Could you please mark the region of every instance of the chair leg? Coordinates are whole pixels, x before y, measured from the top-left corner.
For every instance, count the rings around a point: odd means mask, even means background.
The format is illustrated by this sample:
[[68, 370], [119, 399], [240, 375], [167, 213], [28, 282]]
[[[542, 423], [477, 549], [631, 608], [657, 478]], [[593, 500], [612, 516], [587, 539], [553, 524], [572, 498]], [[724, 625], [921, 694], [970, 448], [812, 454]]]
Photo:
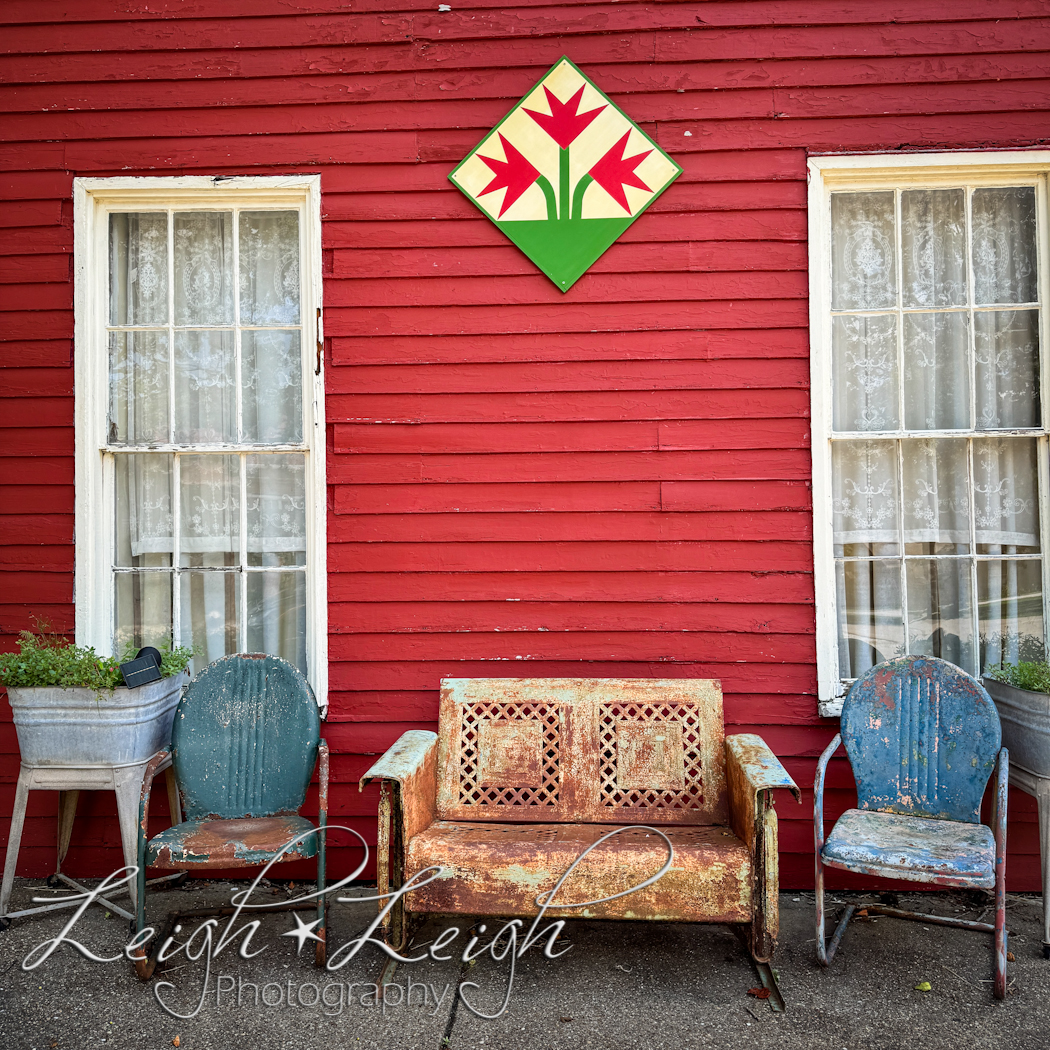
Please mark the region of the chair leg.
[[1007, 992], [1007, 946], [1005, 876], [1005, 857], [997, 857], [996, 870], [995, 902], [994, 965], [994, 995], [996, 999], [1005, 999]]
[[825, 968], [829, 963], [826, 948], [824, 898], [824, 869], [818, 852], [815, 858], [815, 893], [816, 915], [816, 947], [818, 963]]
[[322, 825], [319, 837], [317, 859], [317, 889], [318, 893], [317, 918], [319, 922], [317, 933], [321, 940], [315, 943], [315, 964], [318, 968], [322, 968], [326, 965], [327, 951], [327, 918], [328, 906], [327, 897], [324, 893], [326, 885], [325, 842], [326, 834]]

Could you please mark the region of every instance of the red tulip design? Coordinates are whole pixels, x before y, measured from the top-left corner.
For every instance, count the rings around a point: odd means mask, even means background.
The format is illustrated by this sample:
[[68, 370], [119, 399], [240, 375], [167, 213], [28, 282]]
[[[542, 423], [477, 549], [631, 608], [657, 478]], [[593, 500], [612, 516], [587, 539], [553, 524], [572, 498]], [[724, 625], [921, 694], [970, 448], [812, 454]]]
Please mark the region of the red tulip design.
[[538, 169], [500, 133], [499, 138], [503, 146], [507, 160], [503, 161], [478, 154], [479, 158], [491, 169], [495, 176], [491, 181], [477, 196], [481, 196], [503, 188], [507, 189], [499, 214], [500, 218], [513, 203], [519, 199], [540, 176]]
[[627, 158], [623, 156], [630, 134], [629, 130], [618, 141], [589, 171], [590, 176], [619, 204], [630, 214], [630, 208], [624, 190], [625, 185], [651, 192], [651, 188], [645, 184], [635, 172], [636, 167], [653, 151], [649, 150]]
[[527, 109], [525, 110], [558, 144], [561, 149], [566, 149], [579, 135], [607, 106], [603, 105], [583, 113], [577, 113], [581, 101], [585, 85], [581, 85], [580, 89], [564, 104], [544, 85], [544, 90], [551, 111], [550, 115]]

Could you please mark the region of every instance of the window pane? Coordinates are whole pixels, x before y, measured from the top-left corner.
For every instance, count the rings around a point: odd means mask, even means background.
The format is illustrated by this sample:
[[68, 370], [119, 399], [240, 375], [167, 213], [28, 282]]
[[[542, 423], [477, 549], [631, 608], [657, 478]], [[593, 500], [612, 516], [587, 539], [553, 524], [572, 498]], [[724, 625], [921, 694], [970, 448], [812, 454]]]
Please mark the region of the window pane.
[[906, 554], [962, 554], [970, 552], [969, 474], [967, 459], [967, 440], [961, 439], [906, 440], [902, 445], [903, 483], [903, 511], [905, 550]]
[[305, 639], [306, 635], [305, 572], [263, 572], [247, 574], [247, 650], [253, 652], [264, 652], [278, 655], [306, 673]]
[[1040, 424], [1038, 310], [979, 312], [975, 314], [975, 338], [978, 427], [982, 429], [1036, 427]]
[[1017, 438], [974, 439], [974, 495], [977, 549], [979, 554], [1012, 554], [1035, 553], [1039, 552], [1039, 524], [1037, 482], [1037, 448], [1035, 439]]
[[109, 444], [129, 443], [139, 444], [169, 441], [168, 336], [167, 331], [139, 331], [135, 332], [111, 332], [109, 338], [110, 386]]
[[978, 581], [981, 657], [981, 669], [985, 670], [1002, 662], [1016, 663], [1020, 660], [1039, 660], [1044, 658], [1044, 634], [1042, 608], [1041, 561], [1035, 560], [978, 561]]
[[302, 455], [247, 455], [246, 471], [248, 550], [248, 564], [254, 566], [305, 565], [306, 542], [305, 497], [305, 459]]
[[840, 675], [845, 678], [855, 678], [874, 665], [904, 653], [904, 638], [900, 583], [900, 563], [894, 561], [862, 561], [838, 563], [836, 567], [838, 599]]
[[833, 309], [839, 310], [887, 308], [896, 305], [896, 263], [894, 197], [892, 192], [877, 193], [836, 193], [831, 195], [833, 274], [832, 289]]
[[232, 286], [233, 282], [233, 217], [231, 212], [185, 212], [174, 215], [175, 325], [231, 324], [234, 318]]
[[973, 613], [969, 559], [910, 560], [906, 564], [908, 601], [908, 653], [938, 657], [954, 663], [972, 673], [976, 672], [973, 632]]
[[1033, 187], [1011, 187], [1013, 188], [976, 189], [973, 194], [973, 261], [976, 302], [980, 304], [1006, 304], [1036, 302], [1038, 298], [1036, 247], [1035, 191]]
[[970, 429], [969, 389], [968, 319], [966, 313], [948, 313], [906, 314], [903, 319], [905, 392], [905, 428], [911, 430]]
[[144, 454], [115, 455], [115, 565], [123, 567], [170, 567], [173, 548], [172, 512], [173, 456], [166, 454]]
[[904, 307], [940, 307], [967, 304], [965, 194], [962, 189], [904, 191], [901, 196], [901, 224], [903, 276], [902, 285]]
[[849, 441], [835, 443], [833, 447], [834, 494], [833, 505], [835, 556], [893, 555], [899, 553], [897, 499], [897, 456], [895, 442]]
[[185, 455], [180, 458], [181, 481], [180, 490], [181, 565], [218, 567], [234, 565], [239, 562], [240, 506], [239, 457], [220, 455]]
[[170, 572], [148, 573], [115, 573], [115, 611], [116, 619], [114, 653], [120, 657], [129, 642], [138, 648], [148, 645], [158, 647], [172, 641], [172, 584]]
[[243, 440], [254, 443], [294, 443], [302, 441], [302, 412], [301, 393], [302, 369], [299, 331], [253, 331], [242, 332], [242, 396]]
[[163, 213], [122, 213], [110, 215], [109, 269], [110, 273], [110, 325], [164, 325], [168, 323], [168, 256], [167, 215]]
[[896, 317], [891, 315], [876, 316], [836, 316], [833, 321], [834, 429], [841, 431], [894, 430], [898, 428], [897, 333]]
[[221, 572], [185, 572], [181, 574], [179, 592], [181, 624], [181, 644], [185, 646], [199, 646], [199, 653], [195, 660], [196, 667], [201, 667], [223, 656], [239, 652], [238, 610], [241, 575], [238, 571]]
[[237, 438], [234, 335], [231, 331], [176, 331], [174, 373], [175, 441], [186, 443], [236, 442]]
[[298, 324], [300, 319], [299, 239], [298, 212], [243, 212], [239, 214], [240, 318], [242, 325], [275, 325]]

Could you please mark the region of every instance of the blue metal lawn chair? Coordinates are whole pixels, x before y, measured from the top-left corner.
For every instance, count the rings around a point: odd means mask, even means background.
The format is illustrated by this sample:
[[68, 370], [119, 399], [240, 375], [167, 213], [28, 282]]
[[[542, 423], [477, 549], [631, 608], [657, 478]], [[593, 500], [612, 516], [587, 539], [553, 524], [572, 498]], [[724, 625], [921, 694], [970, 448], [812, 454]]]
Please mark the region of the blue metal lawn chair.
[[[829, 965], [857, 905], [848, 905], [829, 943], [825, 941], [823, 888], [825, 867], [943, 886], [995, 890], [995, 924], [914, 913], [880, 904], [865, 905], [868, 912], [995, 933], [994, 995], [1002, 1000], [1006, 993], [1005, 881], [1008, 753], [1001, 745], [999, 717], [991, 698], [977, 681], [951, 663], [935, 658], [908, 656], [876, 665], [854, 683], [843, 703], [841, 730], [821, 756], [817, 769], [814, 800], [817, 958], [823, 966]], [[827, 764], [843, 741], [857, 785], [858, 808], [847, 810], [824, 838], [823, 795]], [[994, 766], [998, 766], [991, 829], [980, 822], [980, 805]]]
[[[277, 862], [317, 858], [317, 891], [325, 890], [325, 828], [327, 824], [329, 754], [327, 744], [320, 738], [320, 717], [314, 694], [300, 671], [278, 657], [252, 653], [223, 657], [198, 672], [176, 709], [171, 740], [172, 765], [182, 801], [185, 820], [148, 840], [149, 791], [157, 768], [168, 752], [158, 752], [145, 771], [139, 812], [137, 932], [145, 928], [145, 872], [147, 867], [190, 870], [260, 867], [277, 858]], [[298, 835], [315, 831], [315, 825], [299, 814], [316, 764], [319, 779], [319, 831], [307, 835], [281, 855], [282, 849]], [[320, 967], [325, 961], [326, 909], [324, 896], [317, 897], [318, 936], [314, 954]], [[148, 960], [144, 949], [135, 964], [141, 978], [152, 976], [155, 960]]]

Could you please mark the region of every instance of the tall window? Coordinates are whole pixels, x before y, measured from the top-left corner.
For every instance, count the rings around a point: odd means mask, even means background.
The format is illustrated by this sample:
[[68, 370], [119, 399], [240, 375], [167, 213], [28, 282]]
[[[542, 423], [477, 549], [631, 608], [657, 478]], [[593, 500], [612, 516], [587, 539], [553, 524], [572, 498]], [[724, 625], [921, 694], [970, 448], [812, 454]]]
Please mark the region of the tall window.
[[822, 283], [814, 362], [815, 426], [821, 424], [824, 442], [815, 441], [815, 518], [831, 528], [817, 531], [818, 599], [834, 610], [822, 625], [822, 699], [829, 700], [876, 662], [906, 653], [943, 657], [975, 675], [1000, 662], [1043, 657], [1045, 640], [1042, 500], [1047, 481], [1040, 348], [1044, 298], [1040, 242], [1043, 177], [1009, 170], [971, 173], [956, 165], [955, 170], [912, 175], [905, 171], [868, 180], [857, 168], [837, 180], [822, 169], [823, 257], [814, 278]]
[[[115, 651], [168, 638], [197, 647], [202, 663], [238, 651], [272, 652], [308, 673], [317, 641], [311, 608], [324, 588], [311, 569], [316, 560], [316, 408], [313, 346], [317, 336], [310, 277], [317, 268], [305, 257], [316, 248], [305, 189], [287, 196], [246, 192], [246, 186], [143, 196], [100, 180], [90, 180], [84, 207], [98, 273], [85, 272], [77, 352], [94, 358], [100, 382], [92, 384], [86, 367], [87, 388], [100, 396], [84, 415], [86, 430], [102, 424], [98, 442], [83, 440], [84, 468], [96, 467], [94, 512], [86, 539], [108, 552], [92, 576], [104, 587], [105, 600], [92, 602], [90, 636]], [[83, 592], [78, 564], [78, 635]]]

